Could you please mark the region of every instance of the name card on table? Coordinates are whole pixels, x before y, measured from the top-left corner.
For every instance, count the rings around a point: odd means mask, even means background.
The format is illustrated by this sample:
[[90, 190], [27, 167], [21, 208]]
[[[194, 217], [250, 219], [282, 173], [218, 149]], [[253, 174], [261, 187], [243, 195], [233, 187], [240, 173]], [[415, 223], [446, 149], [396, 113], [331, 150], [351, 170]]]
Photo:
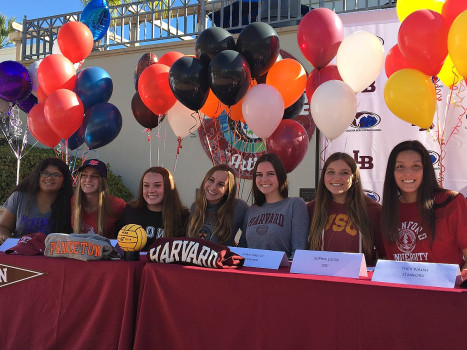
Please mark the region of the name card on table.
[[322, 251], [296, 250], [290, 272], [295, 273], [311, 274], [340, 277], [358, 278], [359, 276], [366, 277], [367, 273], [365, 257], [362, 253], [350, 253], [336, 252]]
[[284, 251], [277, 251], [257, 249], [237, 247], [229, 247], [231, 251], [235, 253], [240, 255], [245, 258], [244, 266], [248, 267], [252, 267], [272, 269], [277, 269], [281, 266], [291, 266], [286, 255]]
[[372, 281], [424, 286], [452, 288], [461, 282], [459, 265], [454, 264], [444, 264], [420, 262], [395, 261], [389, 260], [384, 260], [380, 259], [377, 263], [373, 274]]
[[0, 244], [0, 251], [2, 251], [4, 252], [9, 249], [17, 245], [19, 240], [19, 238], [7, 238], [1, 246]]

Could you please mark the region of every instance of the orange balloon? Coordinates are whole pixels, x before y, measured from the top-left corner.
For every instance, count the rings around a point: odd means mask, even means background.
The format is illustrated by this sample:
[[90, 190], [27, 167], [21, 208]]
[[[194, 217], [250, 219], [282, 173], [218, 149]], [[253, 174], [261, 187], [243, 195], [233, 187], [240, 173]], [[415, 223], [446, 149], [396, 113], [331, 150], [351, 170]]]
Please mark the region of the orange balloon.
[[54, 147], [61, 141], [61, 137], [54, 133], [48, 124], [44, 112], [44, 103], [38, 103], [30, 110], [27, 118], [27, 122], [29, 130], [34, 137], [40, 142], [45, 145], [49, 147]]
[[93, 35], [88, 26], [81, 22], [74, 21], [65, 23], [60, 29], [57, 35], [57, 40], [61, 53], [73, 63], [77, 63], [83, 60], [91, 53], [93, 46]]
[[169, 67], [171, 67], [173, 63], [182, 57], [185, 57], [185, 54], [175, 51], [170, 51], [161, 56], [159, 60], [158, 61], [159, 64], [164, 64], [168, 66]]
[[268, 72], [266, 79], [266, 83], [276, 88], [281, 95], [284, 101], [284, 108], [289, 107], [299, 99], [305, 90], [307, 77], [305, 70], [301, 64], [297, 60], [286, 58], [275, 63]]
[[230, 107], [230, 118], [235, 121], [240, 121], [244, 120], [243, 117], [242, 107], [243, 101], [244, 99], [242, 98], [238, 103]]
[[138, 82], [138, 91], [143, 102], [155, 115], [165, 114], [172, 107], [174, 106], [177, 100], [172, 91], [169, 84], [169, 67], [163, 64], [156, 63], [151, 65], [144, 70], [141, 75]]
[[37, 71], [37, 77], [39, 84], [46, 95], [49, 95], [57, 89], [64, 89], [73, 90], [76, 80], [76, 71], [71, 61], [62, 55], [56, 54], [52, 54], [43, 59]]
[[200, 110], [204, 115], [210, 118], [215, 118], [219, 116], [223, 111], [229, 109], [222, 103], [221, 103], [214, 93], [210, 90], [206, 101], [202, 108]]

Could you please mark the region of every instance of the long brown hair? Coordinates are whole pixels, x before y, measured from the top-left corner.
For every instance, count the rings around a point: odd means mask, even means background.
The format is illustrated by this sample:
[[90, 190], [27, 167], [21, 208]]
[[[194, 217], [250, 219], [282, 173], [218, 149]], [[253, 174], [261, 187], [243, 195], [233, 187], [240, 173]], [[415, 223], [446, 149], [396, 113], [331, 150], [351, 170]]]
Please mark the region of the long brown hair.
[[188, 229], [188, 237], [198, 237], [199, 232], [205, 220], [206, 214], [207, 201], [204, 189], [205, 184], [216, 171], [225, 171], [228, 175], [227, 183], [228, 187], [221, 201], [222, 204], [217, 213], [217, 223], [211, 235], [217, 235], [218, 237], [219, 243], [223, 244], [229, 241], [233, 233], [232, 230], [232, 224], [234, 213], [237, 188], [237, 184], [233, 169], [225, 164], [220, 164], [211, 168], [206, 174], [201, 184], [195, 200], [194, 210], [191, 217]]
[[287, 173], [285, 168], [282, 162], [279, 157], [275, 154], [271, 153], [264, 153], [256, 162], [253, 171], [253, 179], [252, 184], [254, 199], [254, 204], [261, 206], [266, 200], [265, 196], [259, 189], [256, 184], [256, 175], [257, 169], [259, 164], [263, 162], [270, 162], [273, 167], [277, 177], [279, 185], [279, 191], [280, 195], [284, 198], [288, 198], [288, 184]]
[[419, 141], [413, 140], [408, 140], [400, 143], [394, 147], [389, 156], [386, 171], [383, 192], [382, 223], [382, 231], [388, 242], [395, 243], [399, 237], [399, 232], [398, 228], [399, 222], [399, 203], [400, 191], [396, 183], [394, 175], [396, 160], [398, 154], [404, 151], [414, 151], [420, 154], [423, 166], [423, 172], [422, 181], [417, 192], [417, 202], [418, 208], [422, 221], [428, 223], [431, 231], [433, 241], [435, 234], [435, 203], [434, 201], [435, 193], [444, 191], [438, 184], [430, 155], [426, 149]]
[[322, 242], [322, 233], [328, 221], [328, 209], [332, 199], [332, 195], [323, 182], [327, 169], [332, 162], [339, 160], [343, 160], [350, 168], [352, 172], [352, 184], [347, 193], [345, 203], [345, 209], [346, 213], [352, 222], [357, 228], [362, 237], [363, 247], [363, 251], [368, 262], [373, 259], [374, 241], [374, 236], [368, 212], [367, 203], [370, 200], [365, 194], [362, 187], [359, 170], [355, 161], [351, 156], [345, 153], [337, 152], [328, 157], [323, 167], [319, 181], [316, 195], [313, 216], [309, 233], [309, 249], [314, 250], [320, 250]]
[[[114, 215], [112, 214], [109, 196], [109, 191], [106, 179], [99, 174], [98, 191], [97, 228], [97, 235], [106, 236], [105, 227], [106, 229], [106, 217]], [[77, 233], [81, 233], [81, 228], [83, 216], [83, 210], [85, 210], [86, 204], [86, 197], [81, 189], [81, 185], [82, 171], [78, 174], [73, 202], [73, 232]]]
[[143, 184], [144, 176], [148, 173], [160, 174], [163, 179], [164, 195], [162, 203], [162, 216], [164, 232], [164, 237], [174, 237], [185, 235], [186, 231], [184, 226], [185, 222], [184, 216], [188, 217], [188, 210], [182, 203], [175, 185], [174, 179], [171, 173], [165, 168], [157, 166], [158, 167], [152, 167], [146, 170], [143, 174], [140, 181], [137, 198], [135, 201], [129, 203], [134, 209], [141, 210], [147, 207], [147, 204], [143, 196]]

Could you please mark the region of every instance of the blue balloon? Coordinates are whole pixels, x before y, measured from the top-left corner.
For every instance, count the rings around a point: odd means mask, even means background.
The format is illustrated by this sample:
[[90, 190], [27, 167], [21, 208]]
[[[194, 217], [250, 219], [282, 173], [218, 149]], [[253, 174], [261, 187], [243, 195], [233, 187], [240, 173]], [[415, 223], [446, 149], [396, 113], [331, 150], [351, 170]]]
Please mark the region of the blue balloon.
[[4, 61], [0, 63], [0, 98], [8, 102], [18, 102], [28, 97], [32, 90], [32, 82], [27, 69], [20, 63], [15, 61]]
[[109, 74], [103, 69], [99, 67], [90, 67], [80, 71], [77, 76], [74, 90], [83, 103], [85, 111], [97, 103], [104, 103], [109, 101], [113, 91], [113, 83]]
[[89, 116], [85, 114], [83, 120], [82, 124], [78, 130], [68, 139], [68, 147], [70, 150], [74, 150], [81, 146], [84, 142], [85, 136], [85, 132], [86, 128], [89, 118]]
[[120, 112], [117, 107], [109, 103], [98, 103], [89, 109], [86, 114], [89, 118], [85, 132], [85, 144], [91, 149], [95, 149], [103, 146], [114, 140], [118, 135], [122, 126], [122, 117]]
[[110, 12], [106, 0], [92, 0], [83, 10], [81, 14], [80, 21], [88, 26], [92, 32], [94, 41], [102, 39], [107, 31], [110, 24]]

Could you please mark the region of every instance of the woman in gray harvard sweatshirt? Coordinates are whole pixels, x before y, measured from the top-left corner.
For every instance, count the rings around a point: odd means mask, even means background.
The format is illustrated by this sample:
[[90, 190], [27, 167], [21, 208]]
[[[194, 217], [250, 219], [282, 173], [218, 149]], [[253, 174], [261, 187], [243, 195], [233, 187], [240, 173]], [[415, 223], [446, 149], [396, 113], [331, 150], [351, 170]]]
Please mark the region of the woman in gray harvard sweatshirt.
[[288, 198], [288, 184], [286, 171], [279, 157], [274, 154], [264, 154], [258, 159], [253, 170], [253, 187], [254, 203], [247, 211], [243, 225], [242, 234], [239, 245], [250, 248], [284, 251], [289, 259], [293, 258], [296, 249], [307, 249], [307, 241], [309, 226], [309, 217], [305, 203], [302, 198]]

